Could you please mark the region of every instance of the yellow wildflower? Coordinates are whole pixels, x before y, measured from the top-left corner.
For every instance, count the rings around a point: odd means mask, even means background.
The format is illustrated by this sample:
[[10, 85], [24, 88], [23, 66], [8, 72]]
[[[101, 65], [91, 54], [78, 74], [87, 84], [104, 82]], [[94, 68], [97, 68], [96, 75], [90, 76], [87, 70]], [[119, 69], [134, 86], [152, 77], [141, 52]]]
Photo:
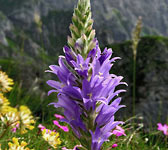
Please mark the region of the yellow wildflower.
[[32, 115], [30, 114], [32, 114], [30, 110], [27, 106], [22, 105], [21, 107], [20, 105], [19, 111], [20, 123], [21, 133], [23, 134], [27, 132], [27, 129], [31, 130], [34, 129], [35, 120], [34, 120]]
[[19, 118], [17, 109], [9, 106], [7, 106], [2, 110], [4, 111], [0, 114], [0, 118], [4, 124], [14, 127], [13, 126], [15, 127], [19, 122]]
[[[27, 147], [27, 143], [25, 141], [21, 141], [21, 142], [20, 144], [18, 138], [13, 137], [12, 140], [13, 141], [8, 143], [9, 149], [10, 150], [31, 150], [29, 148], [25, 148], [26, 145]], [[12, 142], [13, 142], [13, 143], [12, 144]]]
[[4, 94], [0, 93], [0, 113], [3, 112], [4, 108], [10, 104], [7, 98], [2, 95]]
[[19, 107], [19, 111], [15, 108], [8, 106], [4, 107], [1, 113], [0, 114], [0, 118], [4, 124], [8, 125], [15, 128], [19, 124], [20, 129], [21, 133], [22, 134], [26, 133], [28, 129], [30, 130], [34, 129], [35, 120], [34, 120], [30, 110], [27, 106], [22, 105], [22, 106]]
[[11, 91], [12, 87], [10, 86], [14, 84], [13, 79], [9, 78], [7, 74], [4, 72], [0, 71], [0, 92], [5, 92], [3, 93]]
[[60, 138], [59, 137], [59, 133], [52, 131], [48, 129], [43, 129], [42, 131], [42, 135], [43, 139], [49, 143], [49, 146], [50, 144], [53, 148], [57, 148], [57, 146], [61, 144]]

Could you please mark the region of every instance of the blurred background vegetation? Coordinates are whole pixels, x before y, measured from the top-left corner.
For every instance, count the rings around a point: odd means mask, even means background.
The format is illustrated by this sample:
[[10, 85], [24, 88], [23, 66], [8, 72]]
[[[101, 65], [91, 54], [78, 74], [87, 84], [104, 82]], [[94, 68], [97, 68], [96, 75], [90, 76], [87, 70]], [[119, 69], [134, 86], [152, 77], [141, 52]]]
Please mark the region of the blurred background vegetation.
[[[118, 1], [112, 0], [97, 0], [92, 2], [93, 19], [95, 20], [94, 27], [97, 32], [97, 37], [100, 42], [102, 49], [106, 46], [113, 49], [114, 55], [123, 58], [116, 63], [111, 71], [113, 73], [124, 76], [124, 81], [128, 82], [127, 93], [123, 95], [123, 99], [122, 103], [128, 106], [118, 113], [119, 118], [129, 118], [132, 114], [132, 87], [133, 57], [131, 35], [133, 29], [139, 16], [142, 16], [143, 28], [142, 27], [141, 38], [137, 50], [136, 85], [135, 113], [142, 115], [145, 126], [154, 126], [156, 129], [156, 123], [161, 122], [165, 123], [168, 118], [168, 43], [168, 2], [164, 0], [155, 1], [149, 0], [147, 4], [145, 0], [122, 0]], [[50, 88], [46, 85], [46, 81], [55, 77], [50, 74], [44, 72], [50, 64], [57, 64], [58, 56], [63, 53], [62, 48], [66, 43], [67, 39], [67, 35], [70, 35], [69, 30], [73, 10], [76, 0], [23, 0], [0, 0], [0, 63], [1, 69], [7, 73], [16, 82], [13, 90], [8, 96], [13, 106], [24, 104], [28, 105], [32, 112], [42, 120], [46, 120], [59, 110], [47, 105], [57, 99], [55, 93], [48, 97], [47, 92]]]

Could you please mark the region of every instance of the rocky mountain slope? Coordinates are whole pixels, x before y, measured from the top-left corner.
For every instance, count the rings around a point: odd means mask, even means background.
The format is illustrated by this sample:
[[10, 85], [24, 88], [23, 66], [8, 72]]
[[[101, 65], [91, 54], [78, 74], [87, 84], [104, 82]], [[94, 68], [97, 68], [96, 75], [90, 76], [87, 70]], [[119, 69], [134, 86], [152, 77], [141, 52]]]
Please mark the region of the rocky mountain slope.
[[[30, 53], [37, 53], [37, 47], [45, 48], [45, 51], [55, 54], [62, 50], [62, 46], [66, 43], [66, 37], [69, 33], [68, 27], [71, 21], [72, 12], [75, 4], [77, 3], [77, 0], [28, 0], [30, 1], [22, 0], [15, 0], [17, 1], [9, 0], [0, 0], [0, 42], [7, 45], [7, 38], [14, 39], [16, 35], [11, 33], [16, 33], [20, 32], [24, 38], [28, 37], [30, 42], [26, 42], [27, 47], [33, 48]], [[168, 36], [168, 0], [133, 0], [135, 1], [129, 0], [91, 0], [92, 4], [93, 17], [95, 21], [94, 26], [97, 32], [97, 36], [101, 43], [102, 44], [110, 44], [113, 42], [117, 42], [130, 39], [131, 35], [131, 32], [138, 17], [138, 16], [142, 16], [144, 25], [143, 28], [142, 35], [161, 35]], [[39, 24], [35, 21], [40, 21], [40, 24]]]

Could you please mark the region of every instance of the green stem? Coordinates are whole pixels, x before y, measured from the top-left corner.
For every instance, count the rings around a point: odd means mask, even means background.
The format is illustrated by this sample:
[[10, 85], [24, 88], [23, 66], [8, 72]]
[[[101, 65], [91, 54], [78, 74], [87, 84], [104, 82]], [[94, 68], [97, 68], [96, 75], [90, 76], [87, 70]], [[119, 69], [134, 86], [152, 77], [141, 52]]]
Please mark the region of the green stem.
[[7, 125], [6, 128], [0, 136], [0, 139], [2, 139], [6, 133], [10, 125]]
[[133, 98], [132, 96], [133, 100], [132, 104], [133, 108], [132, 106], [133, 110], [133, 117], [135, 114], [135, 107], [136, 93], [136, 56], [135, 54], [133, 61]]
[[0, 139], [5, 135], [7, 131], [10, 126], [20, 120], [17, 120], [11, 123], [7, 123], [6, 125], [6, 128], [2, 134], [0, 135]]
[[[133, 116], [135, 116], [135, 107], [136, 93], [136, 55], [134, 55], [133, 58], [133, 94], [132, 101], [133, 99], [132, 104]], [[135, 149], [135, 145], [133, 142], [133, 149]], [[134, 119], [133, 122], [134, 124]]]

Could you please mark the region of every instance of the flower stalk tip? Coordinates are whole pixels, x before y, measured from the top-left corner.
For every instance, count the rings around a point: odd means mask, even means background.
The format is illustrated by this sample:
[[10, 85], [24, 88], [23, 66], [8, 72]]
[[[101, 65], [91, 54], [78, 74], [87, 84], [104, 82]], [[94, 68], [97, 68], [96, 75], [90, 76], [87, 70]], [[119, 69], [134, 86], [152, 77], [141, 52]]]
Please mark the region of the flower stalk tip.
[[81, 54], [86, 57], [86, 56], [90, 50], [91, 50], [95, 47], [96, 43], [94, 39], [95, 39], [95, 30], [92, 29], [93, 24], [93, 20], [91, 18], [91, 9], [90, 0], [79, 0], [78, 4], [74, 11], [74, 13], [72, 19], [72, 24], [70, 24], [70, 26], [71, 38], [69, 35], [68, 40], [68, 44], [73, 51], [77, 54]]

